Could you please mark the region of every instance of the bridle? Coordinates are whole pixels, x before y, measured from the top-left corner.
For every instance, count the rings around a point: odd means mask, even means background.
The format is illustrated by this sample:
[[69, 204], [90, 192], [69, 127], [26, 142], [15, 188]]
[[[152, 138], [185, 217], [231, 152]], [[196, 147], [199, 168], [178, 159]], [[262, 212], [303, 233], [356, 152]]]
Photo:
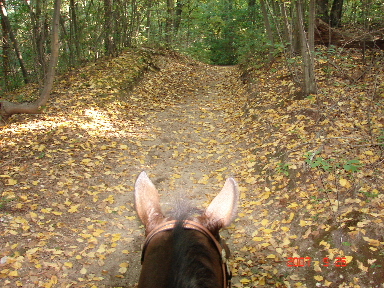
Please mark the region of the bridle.
[[[220, 256], [220, 260], [222, 269], [223, 279], [223, 284], [224, 282], [223, 288], [231, 288], [231, 281], [232, 276], [228, 266], [227, 265], [227, 257], [230, 255], [227, 255], [226, 251], [219, 242], [206, 227], [196, 222], [188, 220], [183, 220], [183, 228], [186, 229], [198, 231], [203, 234], [214, 243], [216, 249]], [[141, 263], [143, 263], [146, 249], [150, 242], [153, 237], [158, 234], [162, 232], [173, 230], [178, 221], [176, 220], [172, 220], [164, 223], [160, 225], [154, 229], [147, 235], [143, 248], [142, 252]]]

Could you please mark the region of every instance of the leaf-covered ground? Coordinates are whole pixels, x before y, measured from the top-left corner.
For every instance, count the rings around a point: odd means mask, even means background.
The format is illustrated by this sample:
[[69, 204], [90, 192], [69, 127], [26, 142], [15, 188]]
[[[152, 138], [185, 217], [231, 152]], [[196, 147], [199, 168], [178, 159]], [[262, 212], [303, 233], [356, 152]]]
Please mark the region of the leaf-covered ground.
[[[0, 282], [3, 287], [134, 287], [139, 275], [141, 246], [144, 239], [144, 230], [134, 210], [133, 185], [136, 177], [142, 170], [146, 170], [161, 193], [164, 211], [172, 208], [173, 199], [180, 197], [191, 199], [196, 207], [205, 206], [221, 188], [227, 176], [235, 177], [239, 184], [241, 193], [239, 214], [232, 226], [222, 232], [232, 251], [231, 266], [234, 287], [380, 287], [384, 281], [383, 194], [384, 87], [383, 70], [353, 83], [325, 60], [318, 64], [319, 95], [294, 101], [295, 88], [282, 64], [276, 61], [271, 68], [249, 72], [252, 81], [244, 85], [237, 67], [220, 67], [206, 65], [173, 53], [150, 57], [130, 51], [118, 58], [101, 61], [60, 77], [45, 115], [14, 116], [0, 131], [0, 240]], [[37, 92], [30, 86], [17, 93], [16, 99], [28, 99]], [[148, 72], [133, 90], [129, 89], [146, 68], [156, 66], [161, 70]]]

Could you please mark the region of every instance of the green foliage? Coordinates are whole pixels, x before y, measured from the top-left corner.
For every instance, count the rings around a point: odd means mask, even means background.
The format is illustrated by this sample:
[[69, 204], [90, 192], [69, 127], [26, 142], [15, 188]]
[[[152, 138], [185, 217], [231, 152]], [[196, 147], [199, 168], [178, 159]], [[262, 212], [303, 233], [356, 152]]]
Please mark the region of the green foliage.
[[277, 169], [276, 169], [278, 173], [284, 174], [285, 176], [289, 176], [289, 164], [280, 162], [281, 163], [278, 163]]
[[353, 172], [358, 172], [362, 166], [362, 165], [359, 160], [355, 159], [350, 160], [346, 160], [345, 163], [337, 163], [335, 159], [329, 159], [327, 160], [322, 157], [316, 156], [321, 152], [317, 151], [314, 151], [316, 152], [308, 152], [304, 155], [305, 161], [311, 168], [317, 168], [322, 170], [326, 172], [330, 172], [341, 168], [346, 172], [355, 173]]
[[[183, 10], [183, 14], [190, 15], [191, 22], [185, 21], [180, 29], [177, 39], [184, 39], [178, 42], [177, 47], [182, 50], [206, 62], [221, 65], [231, 65], [243, 61], [260, 48], [265, 49], [263, 41], [263, 23], [259, 14], [255, 15], [254, 23], [252, 23], [250, 11], [246, 1], [240, 1], [231, 3], [227, 1], [214, 2], [210, 1], [197, 4], [194, 10], [189, 11], [187, 4]], [[189, 40], [186, 46], [185, 35], [188, 35]], [[193, 25], [194, 29], [190, 29], [190, 25]], [[260, 11], [256, 8], [255, 11]]]
[[312, 168], [318, 168], [328, 172], [332, 170], [332, 166], [329, 161], [328, 161], [321, 157], [316, 156], [315, 158], [314, 156], [320, 153], [317, 151], [314, 153], [309, 152], [304, 155], [305, 159], [306, 158], [305, 162]]
[[378, 137], [378, 143], [381, 143], [381, 146], [384, 146], [384, 130], [383, 128], [380, 132], [379, 136]]
[[348, 172], [358, 172], [360, 167], [362, 166], [359, 160], [358, 160], [352, 159], [354, 160], [348, 160], [343, 166], [344, 170]]
[[12, 201], [16, 199], [13, 198], [3, 197], [0, 197], [0, 210], [1, 210], [5, 209], [6, 205]]
[[359, 193], [363, 194], [365, 196], [366, 200], [366, 202], [368, 202], [369, 203], [371, 199], [373, 199], [379, 196], [379, 193], [375, 193], [363, 191], [359, 191]]

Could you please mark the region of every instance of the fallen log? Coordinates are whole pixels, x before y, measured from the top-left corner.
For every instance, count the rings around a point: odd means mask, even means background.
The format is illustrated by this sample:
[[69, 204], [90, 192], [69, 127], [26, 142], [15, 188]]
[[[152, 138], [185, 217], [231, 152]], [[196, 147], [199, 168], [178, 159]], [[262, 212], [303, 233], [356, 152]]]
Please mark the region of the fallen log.
[[339, 47], [350, 48], [355, 48], [364, 49], [368, 48], [373, 49], [379, 49], [384, 50], [384, 28], [378, 30], [365, 33], [356, 37], [351, 36], [348, 34], [336, 28], [333, 28], [328, 24], [320, 19], [316, 19], [315, 23], [316, 27], [315, 32], [315, 44], [320, 45], [327, 45], [325, 46], [334, 45]]

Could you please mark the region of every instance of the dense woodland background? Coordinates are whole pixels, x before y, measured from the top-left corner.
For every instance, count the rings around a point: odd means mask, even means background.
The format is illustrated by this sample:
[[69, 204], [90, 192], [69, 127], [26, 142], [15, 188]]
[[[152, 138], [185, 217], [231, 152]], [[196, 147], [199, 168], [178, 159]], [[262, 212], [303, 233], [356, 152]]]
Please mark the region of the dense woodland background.
[[[273, 1], [269, 0], [218, 0], [214, 1], [176, 0], [159, 1], [147, 0], [122, 1], [118, 0], [65, 0], [60, 3], [59, 29], [59, 54], [58, 69], [61, 73], [90, 61], [106, 56], [116, 56], [129, 47], [151, 46], [178, 49], [208, 63], [226, 65], [248, 62], [251, 57], [263, 60], [284, 55], [291, 66], [301, 60], [313, 63], [314, 51], [313, 43], [324, 44], [331, 48], [328, 52], [338, 53], [332, 45], [344, 47], [352, 46], [361, 48], [364, 55], [364, 48], [383, 48], [383, 22], [384, 6], [382, 0], [336, 0], [332, 1], [322, 0]], [[0, 95], [29, 82], [36, 82], [42, 86], [48, 70], [50, 55], [52, 51], [52, 40], [54, 1], [44, 0], [23, 1], [1, 0], [1, 46], [2, 64], [0, 68]], [[340, 34], [326, 27], [342, 28], [344, 32]], [[311, 78], [313, 84], [314, 76], [310, 71], [303, 76]], [[315, 87], [308, 86], [306, 92], [315, 92]], [[319, 25], [319, 19], [323, 20], [323, 25]], [[295, 56], [301, 55], [300, 59]]]

